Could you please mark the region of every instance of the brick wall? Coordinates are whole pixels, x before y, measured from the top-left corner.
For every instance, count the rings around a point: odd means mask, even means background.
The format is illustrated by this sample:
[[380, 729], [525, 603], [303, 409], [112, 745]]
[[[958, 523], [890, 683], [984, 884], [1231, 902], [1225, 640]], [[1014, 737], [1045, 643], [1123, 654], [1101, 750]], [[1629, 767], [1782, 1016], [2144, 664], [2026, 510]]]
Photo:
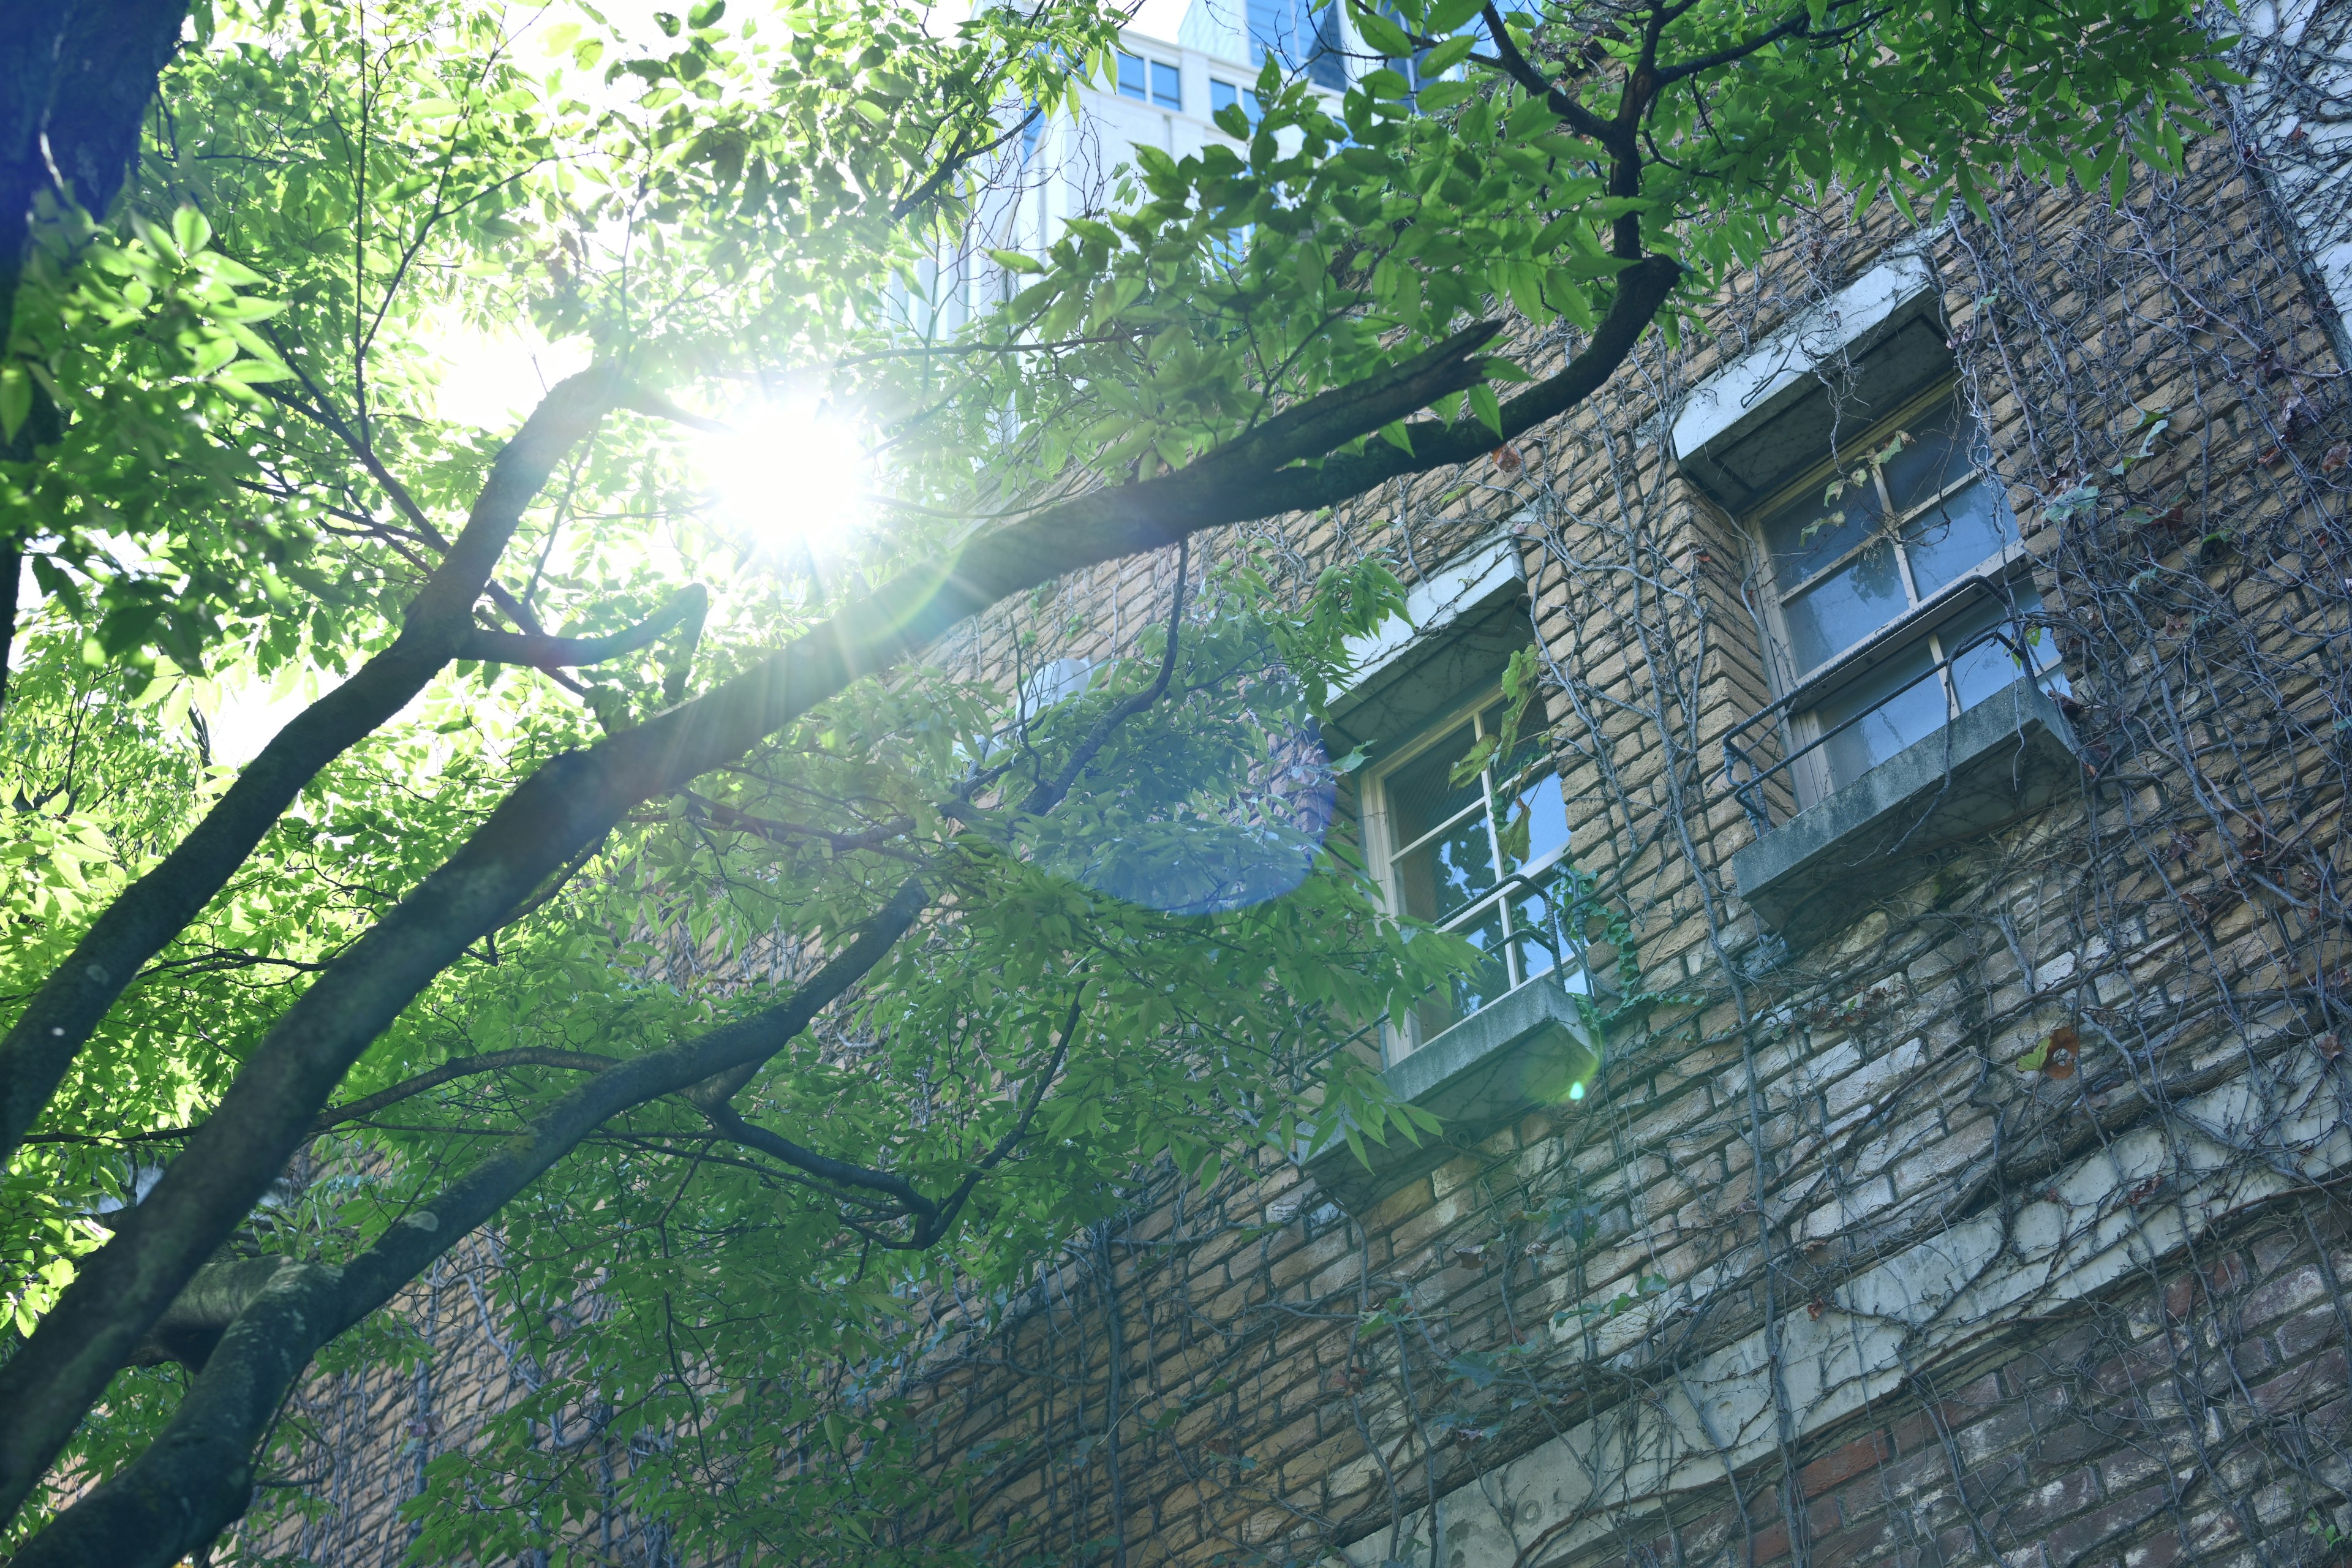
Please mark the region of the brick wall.
[[[2063, 654], [2090, 775], [2070, 798], [1895, 877], [1857, 871], [1850, 923], [1791, 952], [1765, 940], [1728, 870], [1756, 830], [1722, 784], [1723, 733], [1771, 700], [1751, 537], [1664, 459], [1654, 421], [1718, 365], [1863, 269], [1905, 233], [1891, 213], [1833, 201], [1792, 219], [1786, 241], [1681, 353], [1649, 343], [1601, 399], [1470, 473], [1394, 486], [1337, 515], [1236, 531], [1305, 581], [1326, 561], [1377, 549], [1411, 579], [1501, 526], [1519, 540], [1579, 864], [1627, 931], [1648, 1008], [1618, 1020], [1594, 1094], [1461, 1142], [1448, 1163], [1352, 1214], [1271, 1153], [1200, 1193], [1160, 1176], [1153, 1198], [1084, 1239], [989, 1331], [950, 1317], [940, 1352], [912, 1380], [938, 1462], [975, 1473], [971, 1523], [910, 1515], [898, 1530], [1001, 1563], [2335, 1563], [2347, 1514], [2346, 1115], [2340, 817], [2352, 699], [2341, 659], [2352, 563], [2339, 369], [2301, 256], [2245, 158], [2244, 128], [2198, 149], [2188, 176], [2137, 186], [2121, 205], [2020, 187], [1932, 241], [1963, 383], [2036, 558], [2045, 634]], [[1123, 561], [984, 616], [940, 650], [982, 674], [1121, 650], [1168, 605], [1173, 556]], [[334, 1563], [388, 1562], [404, 1460], [385, 1421], [435, 1420], [415, 1391], [352, 1378], [312, 1390], [365, 1436], [331, 1440], [334, 1524], [268, 1543]], [[417, 1305], [436, 1315], [432, 1398], [497, 1403], [517, 1374], [446, 1282]], [[625, 1520], [614, 1560], [658, 1561], [667, 1542]], [[2074, 1047], [2036, 1071], [2018, 1064], [2065, 1031]], [[2137, 460], [2152, 408], [2168, 423]], [[1570, 345], [1521, 334], [1538, 360]]]

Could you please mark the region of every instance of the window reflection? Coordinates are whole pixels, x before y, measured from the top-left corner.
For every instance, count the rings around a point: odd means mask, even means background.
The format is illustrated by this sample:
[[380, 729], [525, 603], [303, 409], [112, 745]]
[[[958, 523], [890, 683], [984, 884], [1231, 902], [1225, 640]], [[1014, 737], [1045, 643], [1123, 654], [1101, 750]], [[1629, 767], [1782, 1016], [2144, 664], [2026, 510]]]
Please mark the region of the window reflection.
[[[1761, 528], [1771, 567], [1791, 678], [1802, 679], [1922, 607], [1938, 593], [2000, 562], [2018, 533], [2000, 484], [1975, 467], [1982, 432], [1956, 398], [1948, 398], [1839, 454], [1840, 465], [1765, 517]], [[1847, 783], [2027, 674], [2050, 678], [2046, 658], [2020, 658], [2003, 645], [1966, 646], [2014, 614], [2041, 607], [2029, 588], [2011, 597], [1994, 594], [1869, 660], [1800, 720], [1796, 745], [1818, 738], [1819, 780], [1807, 793]]]
[[1564, 796], [1540, 725], [1518, 739], [1508, 756], [1494, 757], [1460, 784], [1449, 776], [1478, 748], [1499, 739], [1505, 712], [1499, 704], [1488, 706], [1450, 727], [1376, 780], [1385, 816], [1389, 879], [1402, 914], [1434, 922], [1470, 941], [1488, 956], [1475, 972], [1416, 1009], [1403, 1050], [1413, 1048], [1534, 975], [1562, 970], [1573, 990], [1584, 989], [1577, 947], [1549, 885], [1563, 867], [1570, 834]]

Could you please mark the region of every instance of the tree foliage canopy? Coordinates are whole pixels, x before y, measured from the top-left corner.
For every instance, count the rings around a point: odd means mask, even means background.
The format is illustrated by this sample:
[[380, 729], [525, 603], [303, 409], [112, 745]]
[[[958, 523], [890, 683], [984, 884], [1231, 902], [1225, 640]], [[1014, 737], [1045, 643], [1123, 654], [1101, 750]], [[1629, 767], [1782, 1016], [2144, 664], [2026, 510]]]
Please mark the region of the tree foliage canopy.
[[[1294, 582], [1239, 538], [1181, 558], [1164, 622], [1122, 644], [1065, 701], [934, 657], [938, 633], [1076, 569], [1475, 458], [1589, 395], [1656, 321], [1675, 331], [1804, 203], [1881, 192], [1928, 222], [2011, 178], [2117, 179], [2191, 135], [2210, 45], [2171, 0], [1654, 0], [1503, 12], [1464, 0], [1349, 12], [1370, 56], [1336, 100], [1267, 68], [1225, 145], [1181, 160], [1144, 149], [1118, 196], [1039, 250], [992, 253], [1015, 286], [952, 335], [919, 331], [925, 263], [1002, 209], [1031, 116], [1077, 111], [1076, 79], [1106, 65], [1118, 16], [1080, 0], [940, 26], [896, 0], [806, 0], [750, 14], [712, 0], [633, 39], [598, 16], [413, 0], [327, 7], [204, 5], [162, 79], [126, 188], [25, 176], [0, 398], [0, 544], [32, 577], [0, 723], [6, 1040], [0, 1044], [0, 1238], [15, 1330], [0, 1370], [0, 1493], [25, 1561], [172, 1562], [236, 1519], [299, 1435], [276, 1415], [305, 1366], [415, 1355], [383, 1305], [466, 1233], [495, 1223], [501, 1316], [546, 1381], [495, 1426], [467, 1496], [543, 1505], [426, 1510], [423, 1554], [512, 1553], [559, 1534], [574, 1469], [530, 1425], [589, 1406], [645, 1444], [625, 1499], [706, 1543], [811, 1562], [929, 1550], [877, 1533], [874, 1500], [959, 1482], [903, 1473], [910, 1442], [887, 1370], [919, 1352], [918, 1300], [987, 1314], [1159, 1159], [1203, 1180], [1239, 1149], [1291, 1153], [1309, 1123], [1381, 1138], [1426, 1131], [1342, 1044], [1467, 962], [1459, 943], [1386, 916], [1330, 820], [1336, 779], [1313, 741], [1345, 653], [1402, 602], [1378, 557]], [[709, 489], [710, 441], [767, 403], [836, 419], [868, 492], [837, 547], [786, 552]], [[590, 353], [515, 432], [467, 418], [455, 343], [520, 331]], [[250, 762], [224, 763], [206, 724], [269, 692], [296, 715]]]

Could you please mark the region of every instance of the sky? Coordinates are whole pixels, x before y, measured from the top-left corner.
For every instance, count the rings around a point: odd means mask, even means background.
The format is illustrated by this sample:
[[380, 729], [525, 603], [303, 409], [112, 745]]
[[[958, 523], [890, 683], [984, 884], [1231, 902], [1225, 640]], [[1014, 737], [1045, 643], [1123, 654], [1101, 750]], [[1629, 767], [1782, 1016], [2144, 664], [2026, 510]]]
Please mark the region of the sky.
[[[551, 344], [525, 321], [491, 332], [453, 322], [437, 347], [446, 367], [436, 393], [436, 411], [442, 419], [495, 431], [514, 429], [550, 386], [587, 365], [590, 352], [584, 339]], [[247, 687], [208, 687], [205, 705], [215, 761], [236, 767], [249, 761], [314, 694]], [[653, 16], [662, 9], [683, 9], [684, 0], [608, 0], [599, 7], [612, 27], [626, 38], [659, 39]], [[1139, 34], [1174, 42], [1191, 0], [1138, 0], [1131, 25]], [[518, 39], [518, 55], [526, 61], [539, 58], [538, 34], [580, 15], [569, 4], [549, 5]], [[969, 0], [939, 0], [930, 12], [931, 25], [944, 32], [970, 15]], [[566, 84], [590, 97], [635, 91], [631, 83], [606, 88], [599, 72]], [[738, 0], [738, 15], [757, 9], [759, 0]], [[772, 424], [763, 434], [773, 440], [780, 426]]]

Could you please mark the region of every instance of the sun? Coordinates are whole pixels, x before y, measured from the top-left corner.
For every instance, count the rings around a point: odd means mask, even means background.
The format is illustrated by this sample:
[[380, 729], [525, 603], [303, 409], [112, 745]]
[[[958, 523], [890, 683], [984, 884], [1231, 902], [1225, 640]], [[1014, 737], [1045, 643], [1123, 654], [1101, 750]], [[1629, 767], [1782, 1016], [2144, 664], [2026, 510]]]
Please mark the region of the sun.
[[840, 553], [864, 528], [871, 510], [866, 481], [868, 465], [860, 432], [853, 425], [813, 401], [756, 403], [735, 416], [726, 432], [709, 437], [701, 456], [719, 518], [761, 550], [820, 558]]

